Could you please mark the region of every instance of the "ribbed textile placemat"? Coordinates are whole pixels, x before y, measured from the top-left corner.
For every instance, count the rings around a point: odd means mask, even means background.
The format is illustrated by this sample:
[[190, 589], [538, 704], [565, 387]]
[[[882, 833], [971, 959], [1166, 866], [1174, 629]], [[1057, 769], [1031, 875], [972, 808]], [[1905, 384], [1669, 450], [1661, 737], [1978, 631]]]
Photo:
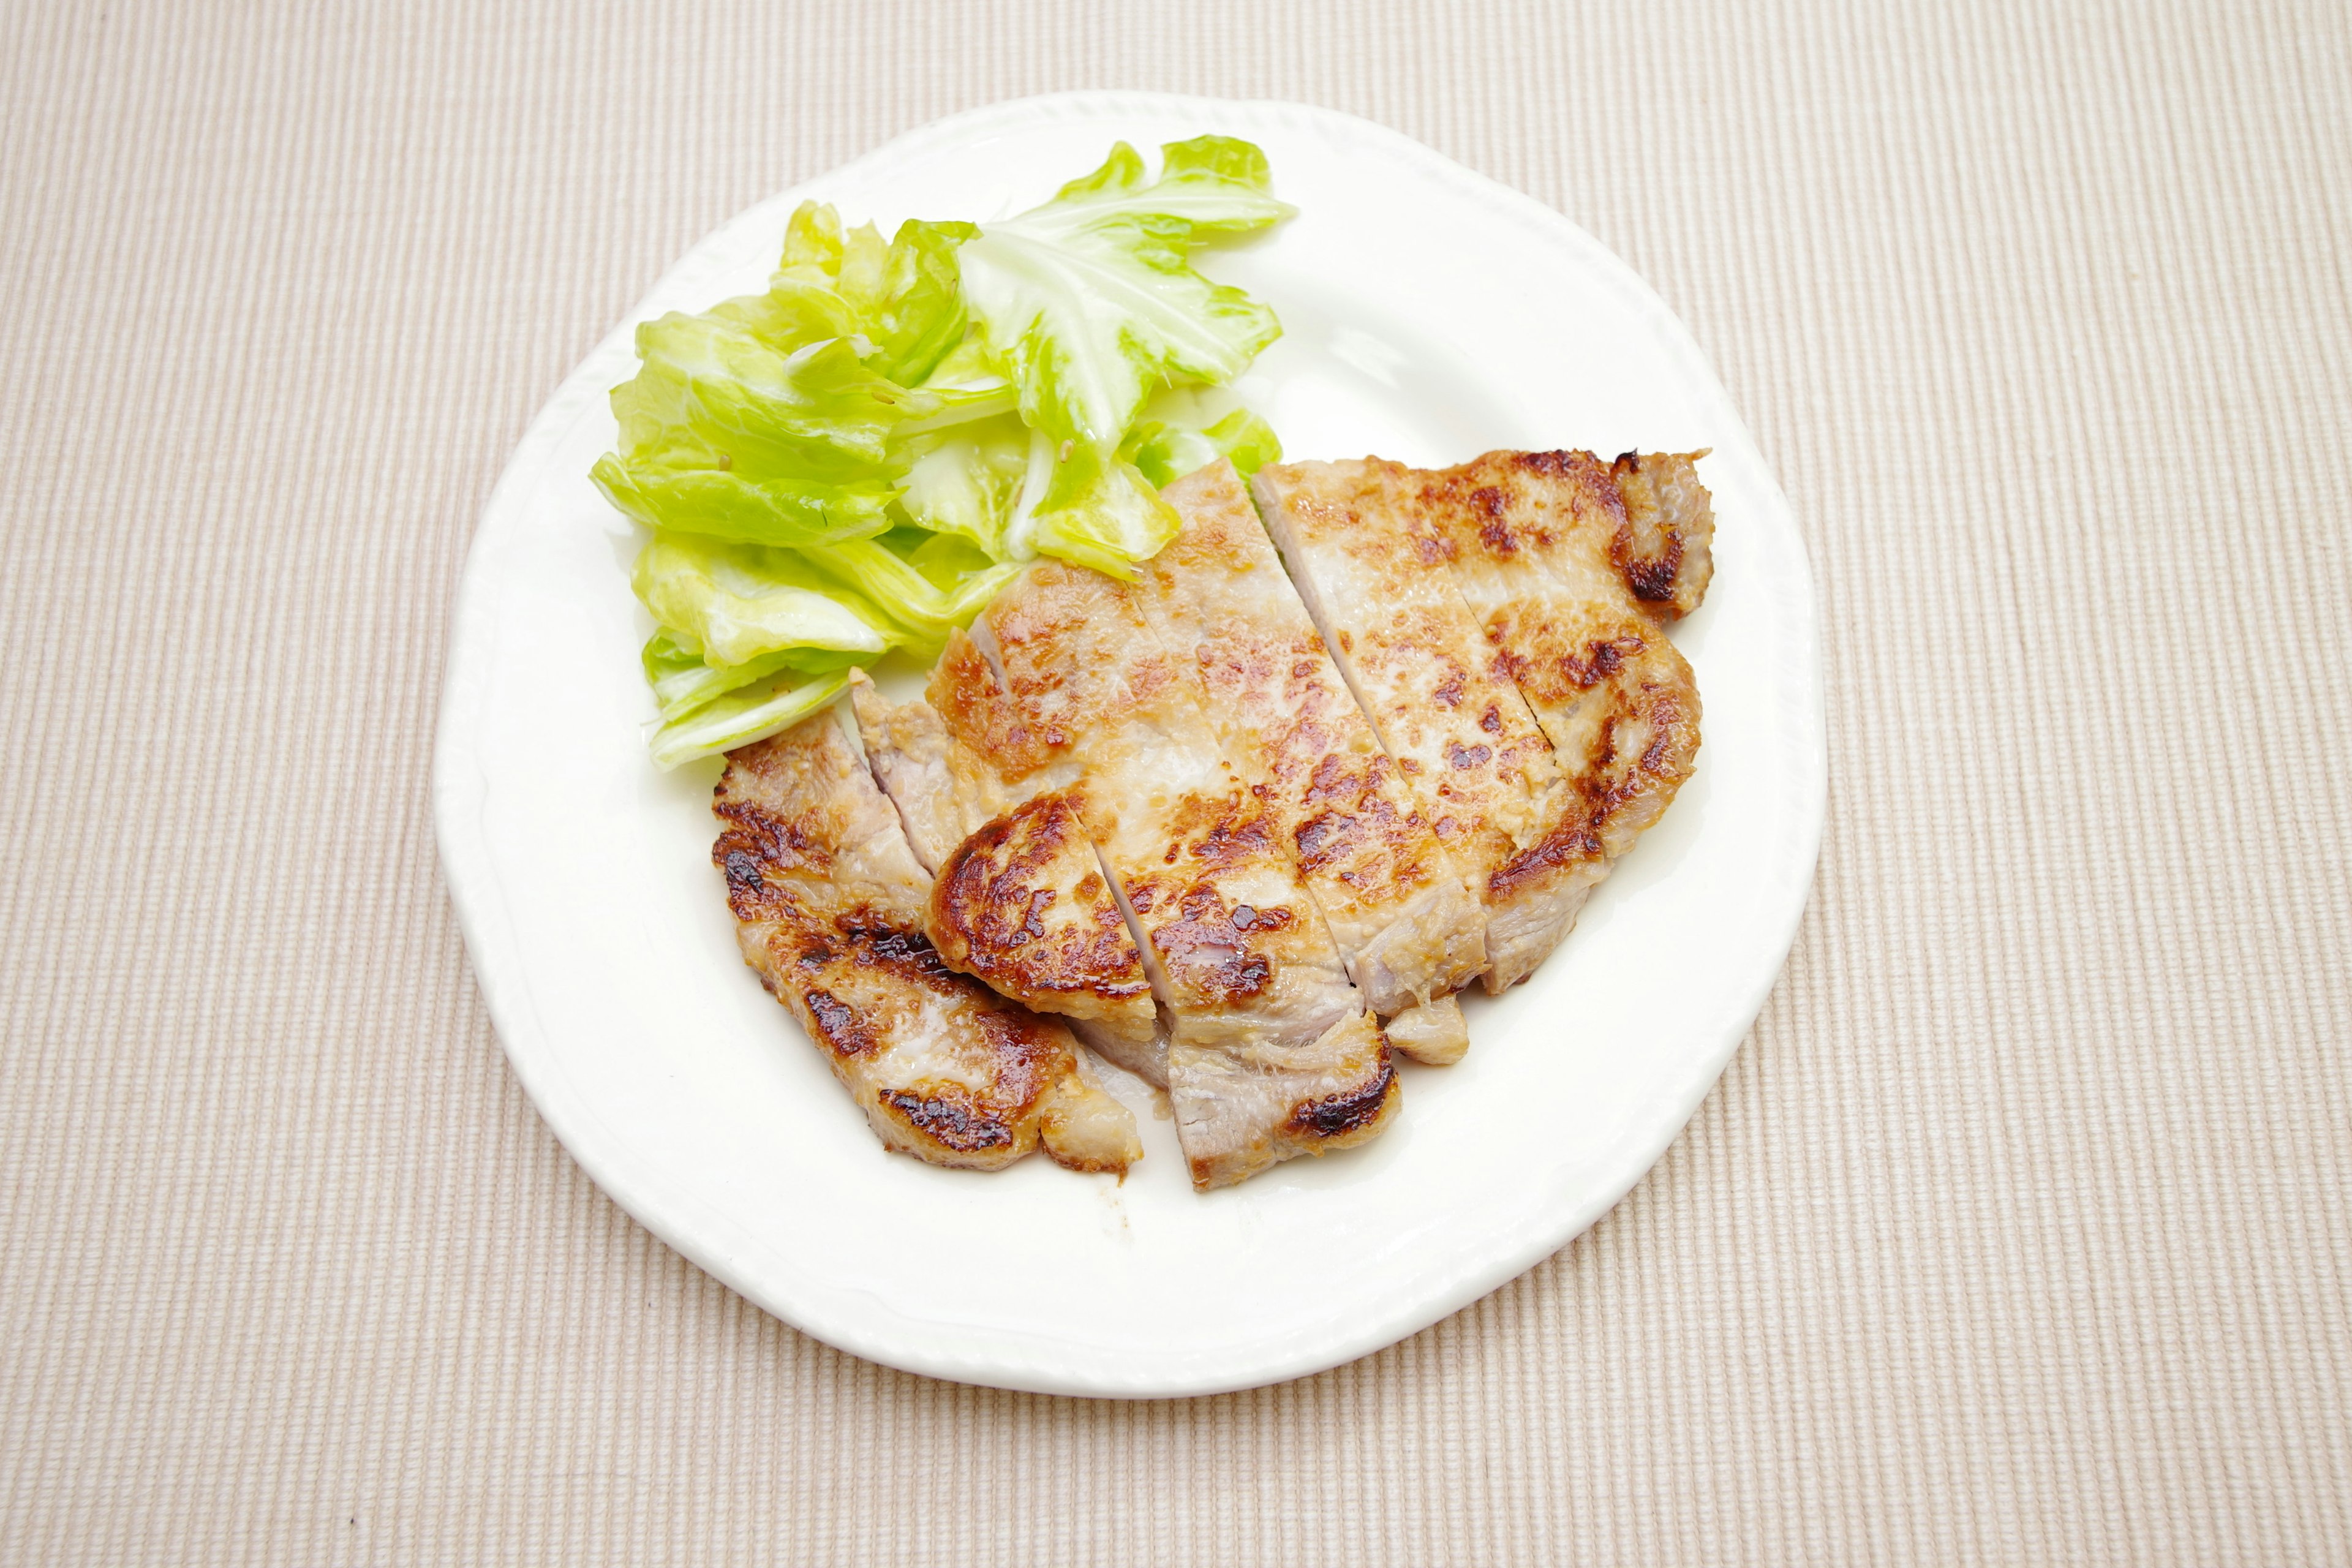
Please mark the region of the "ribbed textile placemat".
[[[2352, 12], [2338, 5], [178, 5], [106, 2], [0, 8], [0, 299], [12, 352], [0, 419], [0, 1561], [14, 1563], [1406, 1563], [1949, 1562], [2265, 1564], [2352, 1562]], [[539, 403], [676, 255], [737, 209], [946, 111], [1079, 86], [1300, 99], [1372, 117], [1558, 206], [1620, 252], [1685, 315], [1745, 410], [1805, 527], [1825, 604], [1832, 789], [1819, 885], [1780, 988], [1685, 1137], [1597, 1229], [1517, 1283], [1395, 1349], [1312, 1380], [1219, 1399], [1129, 1406], [998, 1394], [881, 1371], [798, 1336], [684, 1264], [600, 1195], [537, 1121], [489, 1032], [436, 871], [425, 784], [450, 603], [474, 517]]]

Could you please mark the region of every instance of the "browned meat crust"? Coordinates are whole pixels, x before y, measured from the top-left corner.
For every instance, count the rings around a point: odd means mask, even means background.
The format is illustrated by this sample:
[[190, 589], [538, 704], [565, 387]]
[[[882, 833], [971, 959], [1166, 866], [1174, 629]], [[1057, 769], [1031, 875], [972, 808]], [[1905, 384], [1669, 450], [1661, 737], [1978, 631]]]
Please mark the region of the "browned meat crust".
[[949, 963], [1006, 991], [1076, 1016], [1089, 1016], [1097, 1002], [1115, 1008], [1150, 996], [1139, 953], [1084, 832], [1083, 793], [1075, 789], [1040, 795], [980, 827], [949, 854], [934, 886], [928, 925]]
[[1236, 1183], [1282, 1159], [1364, 1142], [1398, 1113], [1398, 1085], [1381, 1031], [1350, 975], [1412, 1016], [1433, 1059], [1459, 1051], [1437, 1002], [1486, 954], [1490, 989], [1523, 979], [1568, 931], [1588, 890], [1664, 811], [1695, 764], [1701, 708], [1691, 670], [1663, 629], [1700, 605], [1712, 572], [1712, 510], [1690, 455], [1591, 454], [1498, 452], [1437, 472], [1378, 461], [1269, 468], [1256, 496], [1320, 631], [1308, 627], [1259, 540], [1238, 531], [1239, 500], [1192, 480], [1187, 530], [1135, 587], [1051, 562], [1036, 565], [987, 611], [982, 645], [958, 633], [932, 674], [928, 701], [891, 707], [859, 690], [874, 768], [904, 814], [842, 782], [822, 739], [782, 737], [735, 754], [716, 807], [730, 826], [719, 847], [750, 960], [824, 1048], [887, 1142], [944, 1163], [1002, 1164], [1042, 1139], [1064, 1163], [1120, 1169], [1135, 1150], [1131, 1122], [1077, 1071], [1068, 1035], [964, 975], [1075, 1021], [1099, 1047], [1171, 1086], [1192, 1176], [1200, 1187]]
[[1566, 933], [1583, 890], [1564, 874], [1496, 885], [1492, 874], [1541, 844], [1574, 805], [1544, 734], [1511, 681], [1496, 672], [1478, 623], [1447, 568], [1452, 546], [1417, 501], [1427, 473], [1378, 459], [1267, 466], [1252, 482], [1258, 507], [1318, 626], [1424, 819], [1482, 895], [1486, 985], [1496, 990], [1525, 977]]
[[1493, 651], [1493, 671], [1517, 686], [1543, 730], [1578, 803], [1541, 840], [1492, 874], [1498, 889], [1580, 861], [1595, 881], [1662, 814], [1696, 763], [1701, 707], [1692, 671], [1660, 624], [1697, 607], [1711, 574], [1712, 510], [1688, 455], [1625, 455], [1609, 464], [1586, 452], [1496, 453], [1425, 477], [1416, 501], [1431, 525], [1451, 546], [1450, 563]]

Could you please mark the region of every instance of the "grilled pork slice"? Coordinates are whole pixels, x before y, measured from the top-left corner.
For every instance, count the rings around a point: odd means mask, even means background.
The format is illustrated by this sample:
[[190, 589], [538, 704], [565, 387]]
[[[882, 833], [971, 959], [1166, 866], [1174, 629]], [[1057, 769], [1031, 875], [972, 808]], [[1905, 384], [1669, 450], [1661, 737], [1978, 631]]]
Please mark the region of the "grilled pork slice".
[[1421, 525], [1444, 541], [1451, 572], [1478, 619], [1497, 675], [1515, 683], [1537, 717], [1579, 804], [1528, 861], [1558, 868], [1591, 887], [1663, 812], [1692, 769], [1699, 741], [1700, 704], [1691, 668], [1659, 624], [1696, 607], [1711, 574], [1712, 509], [1689, 456], [1627, 454], [1609, 464], [1585, 452], [1495, 452], [1456, 468], [1415, 476]]
[[1165, 647], [1197, 669], [1224, 753], [1263, 794], [1276, 831], [1330, 926], [1349, 973], [1402, 1053], [1429, 1063], [1458, 1060], [1468, 1043], [1459, 1006], [1450, 996], [1486, 967], [1485, 922], [1475, 891], [1418, 811], [1313, 626], [1231, 464], [1222, 460], [1171, 485], [1165, 494], [1183, 521], [1182, 530], [1146, 565], [1137, 596]]
[[1568, 931], [1585, 886], [1541, 853], [1577, 804], [1519, 691], [1494, 671], [1479, 625], [1445, 567], [1450, 546], [1415, 505], [1422, 476], [1395, 463], [1366, 460], [1267, 466], [1254, 478], [1253, 496], [1311, 616], [1425, 819], [1480, 890], [1486, 916], [1486, 985], [1496, 993], [1526, 977]]
[[[869, 763], [903, 818], [913, 850], [937, 878], [927, 907], [927, 929], [944, 960], [1035, 1010], [1064, 1016], [1087, 1044], [1120, 1067], [1166, 1087], [1168, 1046], [1137, 944], [1085, 830], [1076, 763], [1041, 749], [1017, 725], [1007, 729], [993, 675], [977, 647], [958, 631], [931, 674], [928, 699], [892, 706], [862, 679], [855, 687], [856, 710]], [[942, 710], [962, 715], [967, 741], [943, 721]]]
[[1087, 1079], [1068, 1030], [1014, 1005], [943, 964], [922, 931], [929, 888], [892, 809], [827, 711], [783, 733], [731, 752], [712, 805], [723, 826], [712, 857], [724, 874], [744, 956], [767, 989], [797, 1016], [887, 1147], [942, 1166], [997, 1170], [1043, 1144], [1055, 1162], [1080, 1170], [1122, 1172], [1142, 1153], [1131, 1113]]
[[[1228, 762], [1201, 704], [1199, 678], [1158, 640], [1133, 590], [1095, 572], [1048, 562], [1034, 567], [991, 605], [980, 627], [991, 639], [1003, 680], [934, 693], [934, 705], [957, 737], [1005, 777], [1081, 775], [1060, 794], [1085, 827], [1141, 941], [1145, 967], [1171, 1022], [1167, 1077], [1181, 1140], [1197, 1186], [1229, 1185], [1286, 1158], [1354, 1145], [1379, 1133], [1400, 1098], [1382, 1034], [1349, 977], [1320, 912], [1278, 841], [1276, 818]], [[943, 866], [934, 924], [959, 873], [980, 885], [1019, 860], [982, 830]], [[987, 969], [973, 937], [976, 973]], [[994, 940], [1017, 940], [1008, 924]]]

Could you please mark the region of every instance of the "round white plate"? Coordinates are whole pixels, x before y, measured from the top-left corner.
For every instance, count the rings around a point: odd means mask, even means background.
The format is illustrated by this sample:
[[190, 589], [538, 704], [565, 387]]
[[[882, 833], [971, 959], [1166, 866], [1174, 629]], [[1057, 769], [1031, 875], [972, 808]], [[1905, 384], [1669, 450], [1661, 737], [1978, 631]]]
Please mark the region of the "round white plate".
[[[694, 247], [566, 382], [524, 437], [479, 523], [460, 594], [434, 777], [439, 847], [478, 981], [511, 1061], [539, 1110], [591, 1177], [654, 1233], [764, 1309], [831, 1344], [900, 1369], [1006, 1388], [1124, 1397], [1203, 1394], [1292, 1378], [1373, 1352], [1451, 1313], [1543, 1259], [1592, 1223], [1655, 1161], [1699, 1103], [1757, 1014], [1791, 942], [1817, 857], [1825, 771], [1814, 596], [1801, 541], [1752, 440], [1685, 329], [1625, 267], [1565, 218], [1383, 128], [1320, 109], [1136, 94], [1079, 94], [1016, 101], [941, 121], [743, 214]], [[1256, 141], [1299, 216], [1257, 240], [1205, 254], [1204, 269], [1269, 301], [1287, 330], [1238, 386], [1297, 458], [1382, 457], [1436, 466], [1499, 447], [1713, 449], [1701, 467], [1717, 512], [1717, 574], [1706, 606], [1676, 628], [1706, 705], [1700, 764], [1669, 814], [1597, 892], [1569, 941], [1531, 981], [1497, 1003], [1472, 1003], [1473, 1051], [1452, 1069], [1406, 1068], [1402, 1118], [1377, 1143], [1202, 1196], [1190, 1188], [1170, 1122], [1142, 1115], [1148, 1155], [1122, 1184], [1031, 1160], [992, 1176], [943, 1171], [884, 1152], [797, 1026], [741, 963], [711, 848], [714, 761], [661, 775], [644, 750], [654, 706], [636, 668], [648, 626], [625, 581], [639, 540], [585, 478], [615, 433], [604, 395], [633, 374], [635, 322], [764, 287], [788, 213], [806, 196], [837, 204], [845, 221], [998, 217], [1045, 199], [1124, 138], [1142, 150], [1212, 131]]]

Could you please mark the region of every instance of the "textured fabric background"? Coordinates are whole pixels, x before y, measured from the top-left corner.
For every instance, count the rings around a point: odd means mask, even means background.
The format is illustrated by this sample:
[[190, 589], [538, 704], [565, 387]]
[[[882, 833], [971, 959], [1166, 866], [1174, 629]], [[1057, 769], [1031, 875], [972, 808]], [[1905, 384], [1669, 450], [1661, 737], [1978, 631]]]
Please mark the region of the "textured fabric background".
[[[5, 4], [0, 6], [0, 1560], [13, 1563], [1418, 1563], [1949, 1562], [2271, 1564], [2352, 1561], [2352, 11], [2340, 5], [1837, 4], [1087, 5]], [[533, 1116], [488, 1030], [436, 872], [425, 784], [449, 605], [474, 517], [541, 400], [677, 252], [743, 205], [941, 113], [1044, 89], [1108, 85], [1303, 99], [1379, 119], [1563, 209], [1625, 257], [1686, 317], [1744, 408], [1805, 527], [1825, 600], [1833, 795], [1818, 888], [1780, 988], [1686, 1136], [1595, 1231], [1497, 1295], [1385, 1353], [1303, 1383], [1202, 1402], [1132, 1406], [998, 1394], [878, 1370], [799, 1337], [682, 1263], [596, 1193]]]

